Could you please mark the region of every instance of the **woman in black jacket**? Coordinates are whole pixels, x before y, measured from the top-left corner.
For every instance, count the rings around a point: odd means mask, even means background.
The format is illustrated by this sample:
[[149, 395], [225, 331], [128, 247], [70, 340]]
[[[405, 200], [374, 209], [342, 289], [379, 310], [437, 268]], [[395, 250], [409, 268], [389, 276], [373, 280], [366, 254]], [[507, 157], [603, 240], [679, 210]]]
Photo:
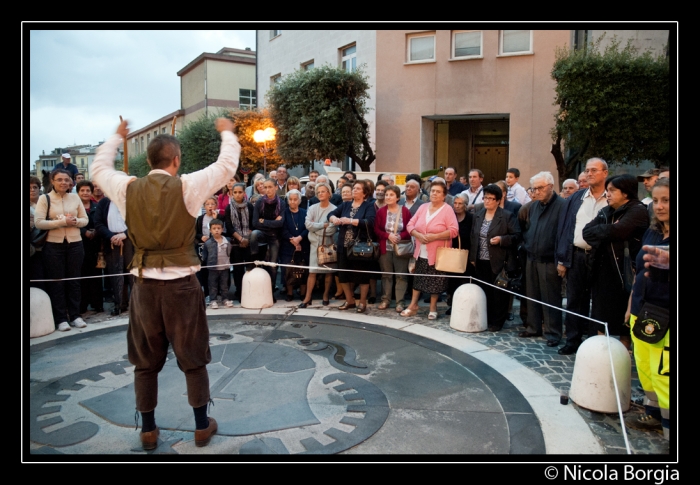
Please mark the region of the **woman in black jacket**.
[[[521, 237], [521, 230], [516, 218], [512, 213], [501, 208], [499, 202], [504, 195], [501, 189], [496, 184], [490, 184], [483, 189], [483, 208], [475, 213], [472, 226], [469, 259], [475, 270], [475, 277], [492, 285], [507, 263], [506, 271], [512, 271], [516, 269], [516, 249]], [[486, 295], [487, 301], [487, 309], [488, 331], [501, 331], [507, 317], [509, 293], [488, 285], [481, 285]]]
[[[371, 198], [372, 192], [369, 185], [364, 181], [358, 181], [353, 184], [353, 201], [344, 202], [328, 215], [328, 221], [339, 227], [338, 244], [338, 269], [353, 269], [364, 272], [357, 272], [339, 271], [339, 278], [347, 301], [338, 308], [342, 311], [355, 308], [358, 313], [366, 313], [367, 295], [369, 290], [370, 272], [374, 265], [374, 261], [349, 261], [345, 252], [352, 246], [355, 239], [366, 241], [371, 238], [373, 242], [377, 240], [373, 232], [374, 220], [376, 215], [374, 202]], [[354, 294], [353, 284], [360, 284], [360, 302], [356, 305]]]
[[[592, 298], [591, 318], [607, 323], [609, 335], [619, 336], [622, 343], [629, 349], [631, 341], [628, 328], [623, 331], [624, 318], [631, 289], [625, 286], [625, 246], [628, 245], [630, 262], [634, 263], [637, 254], [641, 248], [642, 237], [649, 226], [648, 208], [638, 199], [638, 183], [635, 176], [628, 174], [607, 177], [606, 184], [608, 207], [602, 209], [594, 219], [584, 227], [582, 234], [584, 239], [592, 248], [590, 256], [592, 271], [592, 280], [591, 284]], [[603, 325], [590, 322], [588, 335], [605, 334], [605, 329]]]

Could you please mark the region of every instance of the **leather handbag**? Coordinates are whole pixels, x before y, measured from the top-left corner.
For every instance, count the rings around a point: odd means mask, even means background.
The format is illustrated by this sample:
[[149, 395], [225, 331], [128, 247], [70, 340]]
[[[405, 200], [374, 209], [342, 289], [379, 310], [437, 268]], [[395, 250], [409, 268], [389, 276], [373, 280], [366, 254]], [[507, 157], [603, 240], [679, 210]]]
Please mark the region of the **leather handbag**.
[[364, 261], [369, 261], [378, 260], [380, 252], [378, 243], [372, 241], [367, 223], [365, 220], [365, 224], [367, 229], [367, 241], [361, 241], [359, 238], [359, 230], [356, 238], [351, 246], [346, 248], [347, 253], [346, 253], [349, 260]]
[[[30, 235], [30, 242], [31, 246], [33, 246], [35, 250], [42, 250], [46, 242], [47, 237], [49, 230], [42, 230], [34, 227]], [[50, 202], [50, 198], [48, 194], [45, 194], [47, 205], [46, 215], [45, 219], [49, 220]]]
[[[287, 267], [285, 271], [285, 286], [298, 286], [306, 283], [308, 275], [308, 267]], [[303, 257], [303, 253], [300, 251], [295, 251], [289, 264], [299, 266], [306, 266], [307, 264]]]
[[458, 235], [458, 248], [444, 247], [437, 247], [435, 268], [439, 271], [464, 274], [466, 272], [469, 250], [461, 250], [461, 239]]
[[[397, 243], [393, 243], [393, 248], [396, 256], [408, 258], [413, 257], [414, 249], [413, 239], [409, 239], [407, 240], [401, 240]], [[399, 216], [395, 220], [393, 233], [396, 234], [398, 233], [398, 228]], [[401, 207], [398, 209], [401, 210]]]
[[515, 256], [511, 254], [504, 263], [504, 266], [494, 282], [499, 287], [518, 293], [522, 293], [522, 272], [516, 271], [508, 271], [507, 268], [509, 267], [508, 260]]
[[330, 244], [324, 244], [326, 240], [326, 228], [324, 227], [322, 239], [317, 249], [317, 263], [320, 265], [326, 265], [338, 262], [337, 261], [337, 247], [335, 243], [331, 240]]

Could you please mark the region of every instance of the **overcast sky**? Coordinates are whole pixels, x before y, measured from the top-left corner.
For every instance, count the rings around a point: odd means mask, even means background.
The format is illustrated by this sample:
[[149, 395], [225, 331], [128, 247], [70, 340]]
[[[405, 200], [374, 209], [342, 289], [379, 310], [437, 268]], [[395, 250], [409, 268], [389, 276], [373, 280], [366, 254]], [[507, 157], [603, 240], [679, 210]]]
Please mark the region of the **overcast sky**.
[[[23, 45], [24, 55], [29, 48], [29, 152], [24, 154], [28, 169], [32, 169], [35, 161], [43, 152], [76, 144], [96, 144], [105, 139], [116, 130], [120, 115], [129, 121], [131, 130], [138, 129], [180, 108], [180, 79], [176, 73], [203, 52], [214, 53], [225, 47], [255, 50], [255, 30], [173, 30], [169, 31], [131, 30], [31, 30], [28, 45]], [[25, 79], [21, 86], [27, 90], [27, 84]], [[24, 105], [23, 114], [28, 114]]]

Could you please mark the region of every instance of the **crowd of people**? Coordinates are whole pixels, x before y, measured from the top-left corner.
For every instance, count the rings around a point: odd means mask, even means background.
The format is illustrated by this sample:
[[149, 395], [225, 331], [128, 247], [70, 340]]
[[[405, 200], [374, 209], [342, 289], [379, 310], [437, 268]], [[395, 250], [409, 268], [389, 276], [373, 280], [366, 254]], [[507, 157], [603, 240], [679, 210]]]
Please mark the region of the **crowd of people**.
[[[429, 305], [427, 320], [438, 319], [438, 302], [446, 297], [450, 316], [452, 294], [472, 276], [486, 293], [488, 330], [496, 333], [512, 318], [513, 296], [493, 286], [499, 278], [517, 279], [523, 296], [519, 312], [525, 328], [517, 334], [522, 338], [544, 337], [549, 347], [558, 347], [559, 355], [575, 354], [585, 336], [609, 333], [629, 348], [634, 341], [635, 358], [649, 368], [639, 373], [650, 404], [640, 428], [668, 427], [668, 378], [654, 368], [660, 359], [667, 363], [668, 346], [648, 344], [630, 336], [644, 301], [668, 307], [669, 282], [662, 278], [651, 281], [640, 268], [647, 253], [641, 246], [669, 244], [669, 172], [654, 168], [638, 177], [625, 174], [609, 175], [607, 162], [592, 157], [578, 178], [565, 180], [557, 194], [553, 175], [545, 170], [530, 177], [528, 189], [519, 184], [520, 170], [509, 167], [503, 180], [484, 185], [484, 174], [476, 168], [459, 178], [453, 166], [444, 170], [444, 178], [434, 176], [424, 180], [417, 174], [406, 175], [403, 191], [390, 174], [380, 174], [376, 181], [358, 178], [353, 171], [344, 172], [335, 186], [328, 177], [313, 170], [305, 187], [281, 165], [268, 174], [255, 174], [247, 185], [235, 174], [206, 200], [192, 230], [201, 267], [197, 275], [209, 308], [232, 307], [241, 299], [242, 278], [256, 260], [307, 267], [303, 270], [267, 265], [274, 297], [283, 296], [288, 303], [298, 297], [301, 309], [313, 304], [314, 293], [320, 296], [322, 306], [329, 306], [331, 298], [344, 301], [337, 309], [364, 313], [378, 300], [377, 311], [392, 308], [403, 317], [417, 316], [421, 298]], [[135, 276], [125, 274], [135, 253], [127, 225], [118, 210], [93, 181], [83, 180], [64, 161], [50, 173], [51, 190], [41, 193], [42, 182], [36, 177], [30, 177], [31, 229], [47, 232], [45, 242], [32, 248], [31, 279], [67, 279], [61, 282], [36, 283], [50, 294], [55, 324], [62, 331], [86, 326], [80, 315], [89, 310], [104, 312], [105, 294], [113, 303], [112, 316], [127, 310]], [[439, 247], [469, 250], [467, 269], [449, 273], [435, 269]], [[366, 259], [355, 253], [362, 246], [377, 254]], [[638, 183], [643, 182], [649, 196], [639, 201]], [[78, 280], [70, 278], [104, 276], [110, 278]], [[562, 312], [565, 296], [567, 315]], [[607, 324], [592, 323], [588, 317]]]

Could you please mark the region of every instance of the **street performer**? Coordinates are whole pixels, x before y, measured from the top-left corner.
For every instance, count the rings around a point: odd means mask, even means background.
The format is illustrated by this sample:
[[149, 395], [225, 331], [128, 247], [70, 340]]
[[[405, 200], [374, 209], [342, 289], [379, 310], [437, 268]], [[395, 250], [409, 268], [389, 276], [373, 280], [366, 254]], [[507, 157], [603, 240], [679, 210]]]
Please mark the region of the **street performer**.
[[135, 367], [134, 386], [137, 412], [142, 416], [141, 442], [145, 451], [158, 447], [159, 430], [155, 423], [158, 388], [158, 375], [165, 363], [169, 342], [186, 379], [188, 402], [193, 407], [196, 425], [195, 446], [206, 446], [217, 429], [216, 419], [207, 416], [207, 406], [210, 401], [209, 377], [206, 366], [211, 360], [204, 296], [195, 274], [200, 268], [200, 261], [194, 249], [195, 221], [205, 200], [219, 189], [222, 181], [233, 178], [239, 164], [240, 146], [233, 132], [234, 122], [225, 118], [218, 118], [215, 123], [222, 140], [220, 154], [215, 164], [193, 173], [177, 176], [181, 163], [180, 143], [174, 136], [163, 134], [156, 136], [147, 147], [147, 161], [151, 169], [147, 176], [139, 178], [114, 169], [114, 160], [117, 149], [129, 132], [126, 121], [122, 121], [117, 130], [98, 150], [91, 168], [93, 179], [116, 206], [126, 222], [134, 249], [134, 256], [129, 266], [130, 272], [136, 276], [129, 306], [129, 323], [127, 332], [128, 358]]

